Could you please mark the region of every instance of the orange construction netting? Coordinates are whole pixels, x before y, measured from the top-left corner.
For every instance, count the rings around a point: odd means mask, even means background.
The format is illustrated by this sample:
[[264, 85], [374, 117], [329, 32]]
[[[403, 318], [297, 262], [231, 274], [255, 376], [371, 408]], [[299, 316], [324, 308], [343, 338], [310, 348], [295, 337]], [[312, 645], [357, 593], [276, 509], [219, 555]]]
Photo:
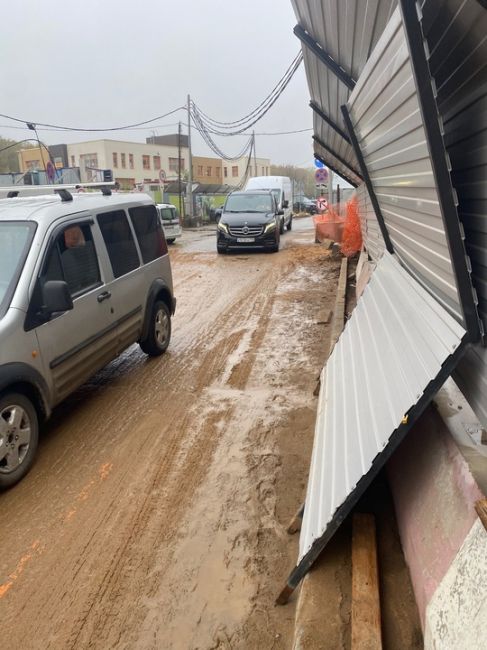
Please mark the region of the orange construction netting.
[[346, 204], [346, 216], [343, 231], [341, 247], [341, 251], [346, 257], [351, 257], [362, 249], [362, 235], [360, 219], [358, 213], [358, 203], [356, 195], [352, 197]]

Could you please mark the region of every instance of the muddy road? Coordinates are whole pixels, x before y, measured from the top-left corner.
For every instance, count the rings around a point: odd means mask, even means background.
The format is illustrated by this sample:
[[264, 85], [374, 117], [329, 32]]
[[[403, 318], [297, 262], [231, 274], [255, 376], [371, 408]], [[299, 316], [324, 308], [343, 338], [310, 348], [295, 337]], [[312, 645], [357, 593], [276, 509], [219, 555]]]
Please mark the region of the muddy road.
[[0, 607], [3, 649], [135, 648], [139, 649], [290, 648], [295, 604], [275, 609], [273, 602], [297, 556], [297, 539], [286, 534], [285, 527], [303, 498], [312, 441], [316, 400], [311, 393], [326, 355], [327, 325], [318, 324], [320, 311], [333, 305], [339, 266], [314, 242], [311, 219], [304, 219], [282, 238], [280, 253], [217, 256], [212, 232], [187, 233], [171, 250], [177, 307], [170, 347], [163, 357], [150, 361], [136, 345], [97, 375], [59, 407], [43, 432], [38, 459], [29, 476], [11, 491], [0, 495]]

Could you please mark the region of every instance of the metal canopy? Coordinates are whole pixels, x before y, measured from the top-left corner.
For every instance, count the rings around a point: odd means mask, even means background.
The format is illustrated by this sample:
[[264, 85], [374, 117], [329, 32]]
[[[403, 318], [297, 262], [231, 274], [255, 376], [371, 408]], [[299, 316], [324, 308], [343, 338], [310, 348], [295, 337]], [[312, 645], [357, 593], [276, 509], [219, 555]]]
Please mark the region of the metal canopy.
[[[324, 120], [315, 113], [314, 118], [314, 134], [333, 151], [346, 161], [349, 167], [358, 171], [359, 166], [350, 143], [343, 136], [346, 131], [340, 108], [347, 101], [354, 82], [359, 76], [369, 56], [380, 36], [396, 4], [396, 0], [370, 0], [366, 2], [347, 0], [292, 0], [294, 9], [298, 22], [295, 32], [303, 44], [304, 61], [311, 98], [315, 106], [328, 117], [330, 121]], [[342, 177], [350, 181], [350, 171], [338, 159], [332, 158], [331, 163]], [[314, 150], [326, 159], [331, 157], [318, 147]], [[359, 184], [361, 179], [353, 175], [353, 185]], [[330, 122], [342, 132], [331, 126]]]
[[313, 451], [301, 533], [298, 562], [277, 602], [284, 603], [321, 552], [355, 504], [450, 374], [464, 351], [466, 340], [466, 330], [417, 283], [401, 265], [396, 257], [384, 252], [370, 281], [351, 316], [322, 373]]

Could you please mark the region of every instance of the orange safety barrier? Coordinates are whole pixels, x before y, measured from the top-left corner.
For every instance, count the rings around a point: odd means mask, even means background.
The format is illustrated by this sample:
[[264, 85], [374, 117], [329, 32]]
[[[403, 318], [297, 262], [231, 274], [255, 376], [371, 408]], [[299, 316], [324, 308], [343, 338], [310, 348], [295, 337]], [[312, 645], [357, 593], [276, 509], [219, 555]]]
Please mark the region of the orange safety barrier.
[[322, 214], [317, 214], [313, 216], [313, 219], [315, 227], [315, 241], [320, 243], [326, 239], [336, 242], [341, 242], [345, 219], [345, 218], [338, 213], [333, 206], [329, 206], [328, 211]]

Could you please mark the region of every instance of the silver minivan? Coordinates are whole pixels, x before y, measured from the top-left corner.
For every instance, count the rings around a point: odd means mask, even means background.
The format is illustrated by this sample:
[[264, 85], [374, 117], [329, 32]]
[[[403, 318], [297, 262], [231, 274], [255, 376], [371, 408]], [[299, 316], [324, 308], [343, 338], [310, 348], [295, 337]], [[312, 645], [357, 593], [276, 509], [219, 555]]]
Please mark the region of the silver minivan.
[[166, 241], [154, 203], [147, 195], [112, 194], [105, 187], [102, 193], [71, 194], [67, 189], [60, 189], [56, 195], [0, 199], [0, 488], [10, 487], [26, 474], [33, 462], [38, 442], [39, 423], [48, 418], [54, 407], [98, 370], [136, 341], [147, 355], [156, 356], [165, 352], [171, 337], [171, 318], [175, 310], [171, 270]]

